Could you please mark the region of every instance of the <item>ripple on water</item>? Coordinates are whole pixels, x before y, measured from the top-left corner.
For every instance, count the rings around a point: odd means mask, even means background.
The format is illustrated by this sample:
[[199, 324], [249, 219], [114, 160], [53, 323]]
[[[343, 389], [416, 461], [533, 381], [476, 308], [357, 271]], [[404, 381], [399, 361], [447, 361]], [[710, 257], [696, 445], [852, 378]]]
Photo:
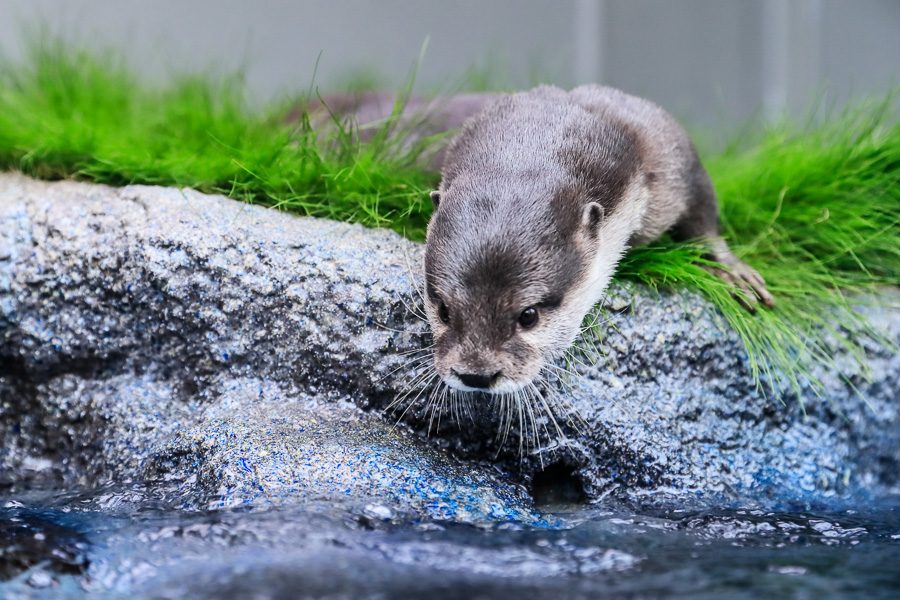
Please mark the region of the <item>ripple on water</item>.
[[618, 507], [561, 509], [540, 527], [513, 523], [476, 526], [411, 518], [377, 501], [340, 505], [330, 502], [264, 508], [185, 510], [176, 487], [155, 484], [149, 488], [134, 485], [89, 492], [25, 495], [0, 505], [0, 597], [80, 597], [90, 593], [151, 597], [237, 598], [255, 595], [278, 597], [303, 588], [309, 594], [405, 596], [435, 594], [460, 597], [526, 594], [531, 598], [594, 597], [601, 591], [608, 595], [691, 597], [751, 597], [759, 595], [893, 597], [900, 588], [900, 519], [894, 506], [866, 512], [805, 513], [746, 510], [639, 512]]

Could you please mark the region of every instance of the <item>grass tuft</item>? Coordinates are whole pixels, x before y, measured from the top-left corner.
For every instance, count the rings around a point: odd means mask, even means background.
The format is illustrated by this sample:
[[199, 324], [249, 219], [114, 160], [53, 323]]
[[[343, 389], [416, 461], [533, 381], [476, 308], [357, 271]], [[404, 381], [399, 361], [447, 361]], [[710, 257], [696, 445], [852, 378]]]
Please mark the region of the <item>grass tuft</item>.
[[[294, 98], [258, 109], [248, 106], [242, 77], [185, 76], [164, 87], [151, 87], [138, 80], [116, 55], [83, 52], [53, 40], [33, 43], [24, 62], [0, 61], [0, 167], [47, 179], [72, 178], [114, 185], [137, 183], [188, 187], [302, 214], [391, 228], [414, 240], [422, 240], [432, 205], [426, 196], [438, 177], [420, 166], [426, 143], [408, 144], [392, 119], [370, 141], [360, 143], [349, 122], [316, 131], [306, 114], [290, 122], [284, 116], [304, 99]], [[787, 123], [772, 126], [753, 139], [705, 160], [719, 193], [724, 231], [736, 254], [763, 274], [779, 305], [749, 315], [732, 296], [730, 288], [705, 270], [702, 247], [664, 240], [631, 251], [622, 262], [617, 276], [659, 287], [684, 287], [696, 290], [712, 302], [745, 343], [754, 375], [774, 388], [815, 383], [814, 369], [836, 365], [826, 340], [840, 344], [865, 366], [863, 343], [876, 335], [854, 308], [859, 299], [881, 286], [900, 284], [900, 132], [893, 96], [879, 103], [856, 108], [819, 125], [796, 128]]]
[[760, 271], [777, 300], [777, 308], [749, 315], [732, 299], [729, 288], [703, 269], [702, 248], [667, 242], [633, 250], [623, 262], [619, 275], [653, 285], [682, 285], [695, 288], [712, 301], [743, 340], [754, 372], [774, 386], [810, 384], [817, 388], [814, 367], [835, 368], [834, 344], [846, 349], [865, 368], [864, 341], [873, 338], [885, 343], [856, 309], [880, 287], [900, 284], [900, 130], [894, 96], [877, 103], [857, 106], [818, 125], [797, 129], [785, 123], [770, 127], [741, 150], [731, 150], [705, 160], [719, 194], [723, 232], [737, 255]]
[[367, 144], [358, 143], [345, 123], [324, 135], [314, 129], [306, 115], [290, 122], [286, 119], [290, 107], [303, 104], [305, 98], [294, 98], [255, 110], [247, 104], [243, 77], [236, 75], [217, 78], [209, 76], [182, 77], [165, 88], [148, 87], [138, 80], [113, 53], [99, 54], [76, 50], [59, 42], [43, 40], [30, 46], [25, 62], [0, 64], [0, 167], [18, 169], [33, 176], [50, 179], [74, 178], [114, 185], [137, 183], [189, 187], [308, 215], [357, 222], [376, 227], [391, 227], [414, 238], [421, 238], [431, 209], [426, 193], [435, 184], [436, 176], [416, 166], [421, 147], [405, 148], [395, 136], [377, 136]]

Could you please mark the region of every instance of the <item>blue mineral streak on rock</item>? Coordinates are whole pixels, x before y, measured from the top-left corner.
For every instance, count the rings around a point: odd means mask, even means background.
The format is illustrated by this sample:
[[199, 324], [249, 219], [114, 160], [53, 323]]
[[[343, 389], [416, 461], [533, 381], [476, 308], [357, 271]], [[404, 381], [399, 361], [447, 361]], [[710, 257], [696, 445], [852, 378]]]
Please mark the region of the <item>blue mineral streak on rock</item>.
[[[184, 507], [277, 506], [312, 498], [378, 502], [399, 513], [470, 523], [513, 521], [547, 526], [534, 508], [527, 486], [549, 466], [562, 473], [553, 486], [573, 485], [588, 499], [612, 498], [643, 505], [727, 506], [742, 503], [772, 508], [793, 505], [839, 506], [858, 498], [879, 498], [896, 488], [900, 451], [897, 392], [900, 387], [900, 358], [889, 345], [867, 344], [871, 379], [847, 361], [842, 372], [818, 374], [825, 385], [822, 397], [803, 389], [802, 397], [762, 395], [754, 383], [739, 339], [708, 304], [691, 293], [656, 293], [635, 284], [614, 284], [608, 303], [630, 308], [611, 312], [596, 363], [579, 368], [564, 396], [584, 420], [577, 428], [562, 418], [563, 438], [549, 424], [538, 443], [519, 448], [516, 423], [505, 446], [498, 441], [499, 416], [492, 398], [471, 396], [459, 421], [446, 410], [437, 429], [427, 408], [428, 389], [409, 407], [386, 415], [382, 410], [408, 390], [416, 372], [408, 353], [428, 346], [427, 327], [406, 309], [418, 299], [412, 282], [421, 263], [421, 248], [390, 232], [289, 215], [187, 190], [134, 186], [118, 189], [71, 182], [43, 183], [16, 175], [0, 175], [0, 445], [0, 483], [16, 486], [35, 481], [57, 486], [129, 480], [178, 481]], [[886, 307], [864, 309], [887, 338], [900, 343], [900, 313], [895, 292], [885, 291]]]

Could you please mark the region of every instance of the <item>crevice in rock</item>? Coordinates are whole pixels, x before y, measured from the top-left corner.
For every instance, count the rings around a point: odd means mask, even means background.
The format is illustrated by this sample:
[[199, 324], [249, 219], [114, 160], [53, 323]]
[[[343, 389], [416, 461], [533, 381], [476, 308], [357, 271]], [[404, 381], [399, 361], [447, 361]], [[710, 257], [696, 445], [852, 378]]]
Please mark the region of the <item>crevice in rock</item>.
[[564, 462], [557, 462], [548, 466], [544, 469], [534, 474], [531, 483], [531, 495], [537, 507], [543, 507], [564, 504], [573, 504], [586, 502], [587, 496], [581, 479], [577, 474], [576, 469]]
[[58, 360], [42, 362], [38, 361], [27, 361], [20, 355], [0, 355], [0, 376], [5, 376], [23, 385], [34, 384], [65, 375], [72, 375], [87, 379], [102, 379], [110, 375], [120, 372], [127, 359], [127, 354], [117, 352], [101, 356], [93, 356], [63, 357]]

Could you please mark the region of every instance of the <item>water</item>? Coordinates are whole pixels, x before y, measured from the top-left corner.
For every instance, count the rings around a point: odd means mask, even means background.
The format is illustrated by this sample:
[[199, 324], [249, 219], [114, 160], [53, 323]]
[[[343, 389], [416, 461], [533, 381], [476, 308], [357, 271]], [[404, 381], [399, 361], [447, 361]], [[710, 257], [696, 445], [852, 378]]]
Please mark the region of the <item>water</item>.
[[0, 598], [63, 597], [199, 598], [400, 597], [422, 596], [460, 598], [517, 596], [529, 598], [636, 597], [734, 598], [749, 597], [838, 598], [900, 598], [900, 502], [884, 502], [876, 508], [820, 512], [770, 512], [736, 509], [709, 511], [663, 510], [643, 511], [617, 506], [558, 505], [545, 511], [547, 525], [538, 527], [516, 524], [466, 525], [419, 520], [400, 515], [375, 500], [362, 504], [308, 501], [301, 505], [221, 511], [180, 510], [177, 495], [162, 484], [64, 494], [32, 492], [0, 499]]

